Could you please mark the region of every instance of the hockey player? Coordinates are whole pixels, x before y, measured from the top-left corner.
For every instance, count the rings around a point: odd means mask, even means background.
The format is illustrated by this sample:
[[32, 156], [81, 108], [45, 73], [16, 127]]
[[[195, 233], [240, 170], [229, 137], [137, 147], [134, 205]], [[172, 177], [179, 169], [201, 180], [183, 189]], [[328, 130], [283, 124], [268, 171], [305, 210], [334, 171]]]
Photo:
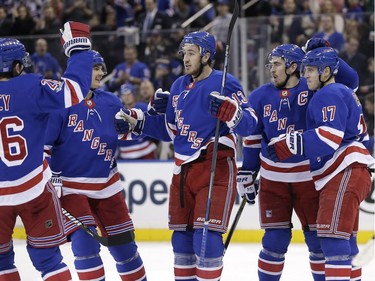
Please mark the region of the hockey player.
[[61, 81], [45, 79], [40, 75], [34, 74], [21, 75], [24, 68], [30, 66], [29, 55], [26, 51], [24, 45], [15, 39], [0, 38], [0, 174], [0, 281], [20, 281], [20, 276], [15, 265], [12, 235], [17, 216], [21, 217], [27, 236], [27, 250], [34, 267], [38, 270], [45, 281], [64, 281], [71, 280], [71, 275], [67, 266], [62, 260], [59, 245], [66, 242], [60, 204], [55, 191], [49, 180], [52, 172], [43, 156], [43, 138], [47, 121], [48, 113], [54, 109], [67, 107], [82, 100], [84, 94], [89, 90], [92, 73], [84, 66], [92, 61], [93, 55], [90, 51], [83, 51], [91, 48], [88, 26], [77, 22], [67, 22], [62, 33], [62, 40], [66, 55], [70, 58], [65, 72]]
[[302, 61], [302, 73], [307, 80], [308, 88], [315, 92], [308, 106], [306, 115], [307, 125], [306, 130], [293, 130], [273, 139], [270, 143], [268, 150], [270, 158], [283, 163], [292, 157], [299, 157], [304, 156], [309, 159], [311, 172], [316, 188], [319, 192], [319, 208], [317, 218], [317, 231], [325, 258], [325, 270], [326, 280], [338, 280], [343, 281], [360, 280], [361, 270], [352, 269], [351, 260], [358, 252], [355, 236], [358, 228], [359, 205], [370, 193], [371, 177], [367, 167], [374, 164], [374, 160], [362, 142], [367, 136], [361, 105], [354, 91], [343, 85], [334, 81], [339, 65], [339, 59], [333, 48], [323, 47], [312, 50], [305, 55]]
[[[242, 88], [237, 79], [228, 74], [225, 90], [225, 96], [216, 96], [221, 89], [221, 81], [223, 72], [212, 68], [216, 45], [214, 37], [206, 32], [199, 31], [186, 34], [182, 41], [179, 49], [183, 59], [186, 74], [177, 79], [171, 86], [171, 94], [165, 115], [147, 116], [137, 109], [123, 109], [117, 114], [115, 122], [118, 131], [124, 139], [134, 135], [146, 135], [165, 141], [173, 140], [175, 152], [175, 166], [170, 190], [169, 203], [169, 228], [173, 230], [172, 241], [174, 256], [174, 268], [175, 280], [220, 280], [223, 265], [223, 247], [222, 234], [226, 232], [229, 219], [236, 195], [235, 186], [236, 165], [235, 160], [236, 138], [233, 131], [245, 135], [250, 134], [256, 123], [256, 117], [251, 109], [243, 106], [246, 101]], [[214, 116], [221, 120], [216, 170], [212, 191], [209, 226], [205, 256], [201, 257], [202, 230], [205, 219], [206, 203], [210, 178], [210, 170], [213, 153], [213, 144], [217, 120]]]
[[318, 193], [315, 189], [309, 170], [309, 164], [307, 158], [300, 156], [296, 156], [283, 163], [276, 163], [271, 160], [267, 152], [267, 145], [270, 139], [291, 130], [303, 130], [305, 126], [305, 114], [308, 102], [313, 93], [308, 90], [305, 79], [300, 79], [299, 70], [304, 53], [301, 48], [293, 44], [285, 44], [278, 46], [272, 50], [268, 57], [269, 62], [268, 66], [273, 81], [254, 90], [249, 96], [249, 102], [255, 110], [258, 117], [258, 126], [254, 133], [244, 138], [243, 149], [243, 161], [242, 166], [237, 176], [237, 186], [239, 194], [246, 197], [249, 203], [254, 203], [257, 188], [254, 184], [259, 171], [260, 174], [260, 188], [259, 192], [260, 220], [261, 228], [265, 230], [262, 242], [263, 248], [259, 254], [258, 267], [259, 281], [277, 281], [281, 278], [286, 253], [292, 237], [292, 214], [294, 210], [299, 218], [310, 254], [310, 265], [314, 281], [324, 281], [324, 258], [316, 234], [316, 217], [319, 203], [318, 198]]
[[[95, 51], [94, 59], [88, 65], [92, 65], [92, 79], [91, 88], [84, 100], [80, 103], [67, 109], [50, 114], [46, 140], [46, 147], [51, 153], [51, 170], [57, 173], [62, 181], [62, 206], [82, 222], [94, 231], [99, 227], [101, 234], [113, 240], [124, 240], [121, 244], [108, 246], [109, 251], [116, 262], [116, 267], [120, 277], [123, 281], [147, 280], [143, 262], [137, 250], [137, 245], [134, 239], [134, 227], [122, 192], [123, 188], [117, 168], [115, 157], [118, 137], [114, 127], [113, 121], [115, 114], [123, 107], [120, 99], [112, 93], [98, 89], [102, 78], [106, 73], [105, 63], [101, 55]], [[67, 220], [65, 226], [75, 259], [74, 264], [80, 280], [105, 280], [104, 266], [100, 256], [100, 244], [93, 238], [71, 221]]]

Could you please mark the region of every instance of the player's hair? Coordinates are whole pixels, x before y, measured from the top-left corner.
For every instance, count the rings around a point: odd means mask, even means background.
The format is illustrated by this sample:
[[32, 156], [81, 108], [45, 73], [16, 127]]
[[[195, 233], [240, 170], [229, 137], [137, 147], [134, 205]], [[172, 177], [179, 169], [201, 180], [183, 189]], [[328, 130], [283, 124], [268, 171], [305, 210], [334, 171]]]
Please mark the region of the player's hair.
[[339, 60], [338, 56], [336, 52], [333, 48], [329, 47], [322, 47], [310, 51], [305, 55], [302, 61], [301, 67], [301, 71], [303, 74], [305, 66], [313, 66], [317, 67], [319, 74], [322, 74], [325, 68], [329, 67], [333, 75], [337, 74], [339, 65]]
[[93, 68], [96, 65], [100, 65], [103, 67], [102, 71], [103, 70], [105, 76], [107, 73], [107, 69], [104, 59], [99, 52], [98, 52], [94, 50], [91, 51], [94, 53], [93, 60]]
[[31, 60], [29, 54], [26, 50], [24, 46], [19, 40], [10, 38], [0, 38], [0, 75], [3, 74], [12, 73], [14, 67], [16, 63], [20, 63], [24, 67], [31, 67]]
[[183, 47], [187, 44], [191, 44], [196, 45], [199, 47], [200, 51], [200, 55], [203, 56], [209, 52], [210, 56], [209, 61], [213, 61], [214, 57], [216, 53], [216, 44], [214, 36], [207, 32], [203, 31], [195, 31], [197, 32], [192, 32], [184, 36], [184, 37], [181, 42], [179, 49], [179, 54], [182, 55], [183, 53]]

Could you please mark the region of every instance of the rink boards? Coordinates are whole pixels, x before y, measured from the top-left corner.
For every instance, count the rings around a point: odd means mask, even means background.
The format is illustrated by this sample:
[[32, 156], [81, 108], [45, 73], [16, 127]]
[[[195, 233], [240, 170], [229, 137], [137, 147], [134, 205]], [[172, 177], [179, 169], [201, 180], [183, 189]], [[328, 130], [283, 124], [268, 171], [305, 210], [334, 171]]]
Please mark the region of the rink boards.
[[[118, 163], [118, 168], [123, 182], [126, 199], [136, 230], [136, 239], [139, 241], [166, 241], [170, 239], [172, 233], [168, 229], [168, 193], [173, 167], [173, 162], [169, 161], [128, 161]], [[258, 213], [258, 204], [253, 205], [246, 205], [231, 241], [236, 242], [260, 242], [262, 237], [263, 231], [259, 229]], [[374, 199], [375, 195], [373, 191], [372, 194], [361, 204], [360, 219], [360, 230], [358, 236], [359, 243], [365, 243], [374, 233]], [[296, 216], [294, 216], [293, 221], [294, 228], [292, 242], [303, 242], [303, 237], [300, 225]], [[14, 237], [19, 238], [25, 238], [25, 234], [21, 222], [17, 220], [17, 226], [15, 230]], [[233, 210], [229, 228], [239, 207], [239, 198], [237, 198], [235, 206]]]

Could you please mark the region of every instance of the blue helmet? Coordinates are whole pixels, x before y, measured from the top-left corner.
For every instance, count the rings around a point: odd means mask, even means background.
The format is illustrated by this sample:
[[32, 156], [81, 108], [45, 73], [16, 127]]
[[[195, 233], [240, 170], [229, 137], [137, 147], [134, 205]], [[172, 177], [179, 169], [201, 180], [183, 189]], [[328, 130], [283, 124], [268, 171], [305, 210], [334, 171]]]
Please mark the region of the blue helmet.
[[136, 92], [135, 93], [135, 88], [132, 84], [128, 83], [124, 83], [126, 84], [121, 85], [119, 93], [121, 95], [133, 94], [133, 96]]
[[339, 66], [339, 60], [338, 56], [336, 52], [333, 48], [329, 47], [320, 47], [322, 48], [317, 48], [310, 51], [305, 55], [302, 61], [301, 70], [302, 74], [304, 72], [304, 68], [307, 66], [313, 66], [317, 67], [319, 74], [322, 74], [325, 68], [329, 67], [333, 75], [337, 74], [337, 73]]
[[268, 56], [268, 61], [271, 61], [272, 57], [279, 57], [283, 58], [285, 62], [286, 68], [288, 68], [294, 63], [298, 64], [297, 65], [297, 69], [299, 69], [301, 64], [304, 53], [300, 47], [294, 44], [283, 44], [274, 48]]
[[107, 74], [107, 70], [105, 62], [103, 58], [100, 53], [94, 50], [91, 51], [94, 53], [93, 60], [93, 66], [98, 65], [102, 65], [104, 74]]
[[31, 60], [29, 54], [26, 50], [24, 46], [19, 40], [10, 38], [0, 38], [0, 73], [7, 73], [12, 71], [13, 67], [13, 63], [17, 61], [17, 62], [21, 63], [25, 68], [31, 66]]
[[187, 44], [191, 44], [199, 46], [201, 56], [203, 56], [207, 53], [210, 53], [210, 60], [212, 60], [213, 59], [216, 52], [216, 44], [214, 36], [207, 32], [203, 31], [195, 31], [197, 32], [192, 32], [184, 36], [183, 40], [181, 42], [179, 49], [179, 54], [182, 54], [182, 50], [186, 43]]

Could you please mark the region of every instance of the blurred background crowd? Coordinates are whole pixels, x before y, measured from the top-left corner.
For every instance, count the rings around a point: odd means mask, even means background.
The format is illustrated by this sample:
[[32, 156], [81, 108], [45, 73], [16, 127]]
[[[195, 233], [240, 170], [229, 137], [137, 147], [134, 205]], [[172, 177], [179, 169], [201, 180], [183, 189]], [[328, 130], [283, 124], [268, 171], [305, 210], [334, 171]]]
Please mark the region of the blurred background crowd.
[[[32, 58], [33, 66], [26, 71], [43, 74], [46, 78], [59, 79], [66, 65], [66, 59], [59, 41], [59, 30], [67, 20], [83, 22], [91, 26], [93, 49], [99, 51], [104, 58], [107, 66], [108, 74], [103, 80], [102, 87], [118, 95], [126, 107], [144, 106], [158, 87], [168, 91], [174, 79], [183, 74], [183, 65], [178, 53], [180, 41], [187, 32], [198, 30], [207, 30], [215, 36], [217, 43], [216, 68], [222, 70], [227, 32], [234, 0], [95, 0], [0, 0], [0, 37], [15, 37], [24, 43]], [[269, 81], [269, 76], [264, 66], [268, 54], [274, 46], [285, 43], [291, 43], [303, 46], [309, 38], [318, 37], [326, 39], [344, 60], [358, 72], [360, 79], [357, 94], [362, 102], [366, 116], [369, 134], [374, 138], [374, 0], [238, 0], [240, 5], [240, 15], [233, 35], [229, 64], [229, 71], [240, 79], [246, 93]], [[159, 143], [151, 139], [119, 144], [118, 159], [169, 159], [173, 157], [173, 147], [167, 143]]]

